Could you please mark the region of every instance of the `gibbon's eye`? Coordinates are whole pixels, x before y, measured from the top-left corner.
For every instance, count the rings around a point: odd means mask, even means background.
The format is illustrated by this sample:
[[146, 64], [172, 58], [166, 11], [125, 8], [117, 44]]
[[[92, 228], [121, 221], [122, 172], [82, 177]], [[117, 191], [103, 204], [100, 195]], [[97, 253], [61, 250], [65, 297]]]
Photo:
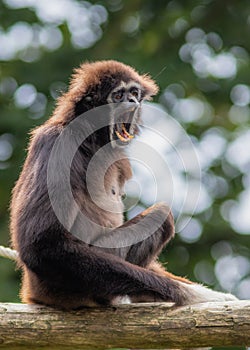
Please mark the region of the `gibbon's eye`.
[[120, 91], [114, 92], [112, 98], [113, 96], [113, 101], [118, 102], [123, 98], [123, 92], [121, 89]]
[[138, 90], [134, 88], [135, 89], [133, 89], [130, 91], [131, 95], [135, 97], [137, 99], [139, 95], [139, 94]]

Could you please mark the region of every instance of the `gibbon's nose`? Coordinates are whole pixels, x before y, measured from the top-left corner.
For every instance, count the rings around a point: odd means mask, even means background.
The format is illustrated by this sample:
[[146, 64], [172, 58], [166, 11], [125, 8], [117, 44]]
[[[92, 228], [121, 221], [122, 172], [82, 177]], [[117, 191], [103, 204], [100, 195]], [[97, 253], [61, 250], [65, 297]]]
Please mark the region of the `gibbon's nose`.
[[129, 95], [128, 93], [125, 97], [125, 101], [128, 102], [135, 103], [137, 106], [139, 104], [138, 99], [137, 101], [136, 97], [129, 93]]

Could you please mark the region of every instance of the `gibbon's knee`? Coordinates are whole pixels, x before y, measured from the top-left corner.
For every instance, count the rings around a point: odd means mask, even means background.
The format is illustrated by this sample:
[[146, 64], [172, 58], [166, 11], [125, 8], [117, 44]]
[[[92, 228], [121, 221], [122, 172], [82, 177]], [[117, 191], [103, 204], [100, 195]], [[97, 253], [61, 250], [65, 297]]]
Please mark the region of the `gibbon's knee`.
[[169, 207], [166, 203], [162, 202], [160, 202], [150, 207], [142, 212], [141, 214], [143, 217], [147, 216], [151, 216], [154, 221], [158, 221], [160, 226], [159, 225], [159, 230], [161, 231], [164, 237], [163, 237], [166, 241], [166, 243], [175, 236], [174, 218], [170, 208]]
[[125, 259], [130, 262], [137, 265], [147, 268], [158, 256], [161, 252], [164, 247], [168, 242], [174, 235], [174, 225], [173, 216], [168, 206], [163, 203], [159, 203], [147, 209], [138, 216], [130, 221], [134, 220], [138, 222], [141, 220], [143, 221], [145, 226], [151, 227], [151, 222], [153, 228], [156, 222], [158, 227], [155, 231], [153, 229], [146, 238], [133, 245], [129, 248]]

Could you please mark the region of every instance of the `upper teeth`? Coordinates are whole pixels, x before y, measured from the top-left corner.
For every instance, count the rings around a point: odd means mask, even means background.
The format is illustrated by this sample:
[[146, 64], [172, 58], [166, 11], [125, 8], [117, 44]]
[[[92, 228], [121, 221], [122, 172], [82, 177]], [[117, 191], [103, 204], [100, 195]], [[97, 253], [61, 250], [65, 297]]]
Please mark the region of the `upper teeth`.
[[124, 124], [122, 124], [122, 129], [123, 135], [117, 130], [115, 130], [115, 132], [117, 136], [120, 140], [124, 142], [128, 142], [131, 139], [135, 137], [129, 133], [126, 129]]

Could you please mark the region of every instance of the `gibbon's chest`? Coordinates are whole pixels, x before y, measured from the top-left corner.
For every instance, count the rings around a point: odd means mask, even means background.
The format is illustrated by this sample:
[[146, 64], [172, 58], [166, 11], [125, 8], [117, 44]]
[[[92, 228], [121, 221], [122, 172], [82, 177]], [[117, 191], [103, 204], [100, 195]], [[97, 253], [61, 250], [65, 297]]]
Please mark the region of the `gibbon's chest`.
[[87, 173], [86, 182], [88, 196], [84, 198], [81, 196], [80, 202], [83, 210], [87, 215], [91, 222], [97, 224], [103, 228], [115, 228], [123, 224], [123, 218], [124, 206], [123, 202], [124, 190], [124, 186], [126, 181], [131, 175], [130, 163], [127, 161], [121, 160], [113, 162], [108, 166], [99, 162], [95, 162], [95, 166], [87, 170], [90, 172]]
[[118, 166], [112, 164], [105, 173], [99, 173], [100, 177], [98, 182], [93, 189], [91, 199], [97, 210], [101, 215], [98, 215], [98, 224], [104, 227], [110, 228], [114, 228], [119, 226], [123, 224], [123, 219], [124, 205], [122, 199], [124, 195], [124, 188], [125, 180], [122, 175]]

